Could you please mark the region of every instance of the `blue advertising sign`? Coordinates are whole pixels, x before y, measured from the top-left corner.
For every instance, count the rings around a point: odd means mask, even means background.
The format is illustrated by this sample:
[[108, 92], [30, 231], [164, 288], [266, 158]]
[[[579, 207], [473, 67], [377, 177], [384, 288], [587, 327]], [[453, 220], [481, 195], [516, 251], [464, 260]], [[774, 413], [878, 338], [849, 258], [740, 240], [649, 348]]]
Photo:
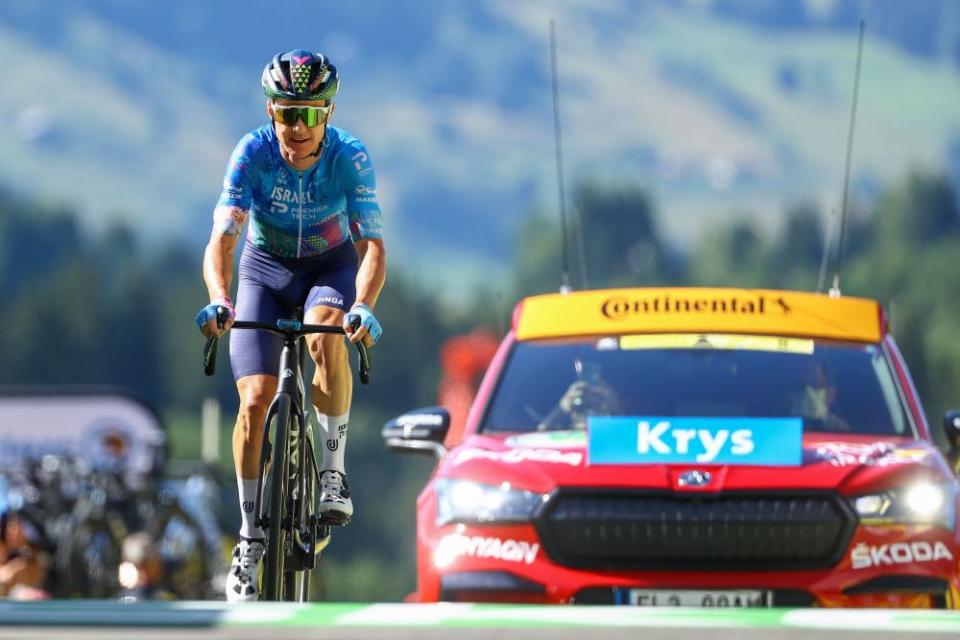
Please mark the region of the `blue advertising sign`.
[[588, 419], [588, 460], [590, 464], [680, 463], [789, 466], [800, 466], [802, 459], [802, 418], [630, 417], [605, 417], [595, 416]]

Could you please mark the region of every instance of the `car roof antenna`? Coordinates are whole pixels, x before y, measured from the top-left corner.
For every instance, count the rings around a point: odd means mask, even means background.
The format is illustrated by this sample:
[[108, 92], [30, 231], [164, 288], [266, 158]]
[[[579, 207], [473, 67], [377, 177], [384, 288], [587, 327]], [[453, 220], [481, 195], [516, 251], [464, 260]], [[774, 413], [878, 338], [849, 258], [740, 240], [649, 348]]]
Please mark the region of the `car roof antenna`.
[[[852, 156], [857, 110], [861, 71], [862, 56], [865, 27], [865, 21], [861, 18], [859, 26], [859, 34], [854, 86], [846, 152], [843, 191], [840, 222], [840, 232], [837, 244], [836, 261], [836, 268], [829, 293], [830, 297], [841, 297], [840, 282], [840, 273], [842, 269], [844, 237], [848, 208], [850, 168]], [[829, 249], [825, 245], [824, 252]]]
[[823, 248], [819, 270], [816, 292], [820, 293], [823, 289], [825, 281], [828, 264], [829, 251], [833, 241], [832, 234], [834, 220], [837, 218], [837, 212], [835, 208], [832, 208], [827, 223], [824, 227], [823, 236]]
[[[553, 105], [555, 150], [557, 181], [561, 220], [561, 280], [560, 293], [568, 293], [573, 290], [570, 285], [566, 202], [563, 170], [561, 125], [560, 121], [556, 42], [556, 19], [550, 18], [550, 38], [551, 70]], [[588, 287], [583, 240], [582, 227], [578, 218], [575, 226], [582, 283], [584, 287]]]

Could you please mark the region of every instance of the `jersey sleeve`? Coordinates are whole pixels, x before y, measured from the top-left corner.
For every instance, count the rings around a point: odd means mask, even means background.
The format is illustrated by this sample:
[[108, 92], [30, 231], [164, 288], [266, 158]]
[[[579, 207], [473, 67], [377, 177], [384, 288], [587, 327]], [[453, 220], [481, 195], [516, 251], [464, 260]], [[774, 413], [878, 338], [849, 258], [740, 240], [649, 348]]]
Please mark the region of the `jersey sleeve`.
[[382, 216], [377, 200], [375, 171], [365, 146], [359, 140], [354, 140], [343, 149], [339, 157], [341, 183], [345, 194], [351, 235], [354, 241], [365, 239], [382, 239]]
[[252, 202], [251, 167], [255, 138], [251, 135], [247, 135], [238, 143], [230, 157], [224, 178], [222, 191], [214, 210], [213, 221], [214, 229], [224, 234], [235, 237], [239, 236], [247, 220]]
[[216, 207], [233, 207], [249, 211], [252, 200], [252, 173], [251, 166], [256, 140], [252, 134], [247, 134], [236, 146], [229, 160], [223, 182], [223, 188]]

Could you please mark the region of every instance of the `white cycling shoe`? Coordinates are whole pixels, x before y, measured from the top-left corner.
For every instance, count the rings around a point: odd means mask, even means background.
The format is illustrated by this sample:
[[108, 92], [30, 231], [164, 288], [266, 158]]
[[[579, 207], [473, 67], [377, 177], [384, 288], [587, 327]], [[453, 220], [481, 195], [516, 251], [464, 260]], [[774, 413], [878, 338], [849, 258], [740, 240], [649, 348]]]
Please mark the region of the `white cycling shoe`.
[[319, 514], [336, 523], [345, 524], [349, 521], [353, 514], [353, 507], [348, 483], [344, 474], [334, 470], [327, 470], [320, 473], [321, 493], [318, 509]]
[[226, 579], [225, 591], [227, 602], [239, 602], [256, 601], [259, 595], [258, 588], [258, 578], [259, 570], [265, 551], [264, 540], [255, 540], [241, 539], [235, 547], [229, 572]]

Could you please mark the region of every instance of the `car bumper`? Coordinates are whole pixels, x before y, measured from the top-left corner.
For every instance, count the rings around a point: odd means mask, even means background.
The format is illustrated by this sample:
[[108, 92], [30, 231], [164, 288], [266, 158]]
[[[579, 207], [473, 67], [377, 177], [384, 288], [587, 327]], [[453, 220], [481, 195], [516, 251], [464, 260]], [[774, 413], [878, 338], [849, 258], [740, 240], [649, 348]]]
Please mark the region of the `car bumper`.
[[631, 589], [758, 590], [771, 592], [771, 606], [960, 608], [960, 542], [953, 531], [931, 526], [859, 526], [842, 557], [834, 566], [825, 569], [773, 571], [699, 570], [694, 567], [668, 571], [616, 570], [591, 570], [564, 566], [552, 560], [531, 525], [471, 526], [461, 524], [435, 528], [419, 538], [418, 601], [451, 601], [573, 604], [629, 604]]

